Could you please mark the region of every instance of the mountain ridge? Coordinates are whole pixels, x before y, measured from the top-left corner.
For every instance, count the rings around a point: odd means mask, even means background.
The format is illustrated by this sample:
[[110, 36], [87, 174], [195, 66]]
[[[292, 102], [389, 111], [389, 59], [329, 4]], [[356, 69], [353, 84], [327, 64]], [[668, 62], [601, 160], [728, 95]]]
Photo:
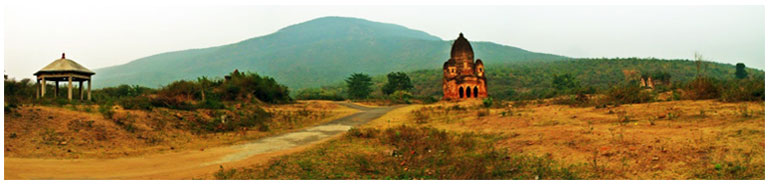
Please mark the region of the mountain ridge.
[[[395, 24], [376, 22], [358, 18], [340, 17], [321, 17], [285, 27], [273, 33], [219, 46], [165, 52], [137, 59], [125, 64], [96, 69], [95, 84], [96, 88], [125, 84], [158, 87], [176, 80], [193, 80], [201, 76], [220, 77], [234, 70], [255, 72], [272, 77], [293, 89], [318, 87], [340, 81], [352, 73], [359, 72], [377, 75], [395, 71], [409, 71], [423, 69], [440, 68], [442, 63], [448, 58], [452, 40], [447, 41], [428, 33]], [[550, 54], [532, 52], [519, 48], [486, 41], [471, 42], [476, 52], [476, 56], [488, 64], [530, 61], [550, 61], [568, 59], [567, 57]]]

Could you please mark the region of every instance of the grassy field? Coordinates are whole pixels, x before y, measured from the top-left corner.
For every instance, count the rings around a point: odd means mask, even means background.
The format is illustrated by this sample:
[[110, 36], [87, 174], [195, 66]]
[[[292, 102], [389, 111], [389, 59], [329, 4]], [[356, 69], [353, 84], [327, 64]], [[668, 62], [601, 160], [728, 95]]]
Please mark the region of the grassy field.
[[[219, 110], [201, 109], [189, 111], [157, 108], [150, 111], [140, 110], [123, 110], [119, 106], [111, 107], [111, 115], [107, 116], [100, 112], [98, 105], [89, 106], [83, 105], [67, 105], [62, 107], [50, 106], [23, 106], [5, 114], [5, 128], [4, 132], [5, 146], [5, 157], [74, 159], [79, 158], [115, 158], [173, 151], [204, 150], [208, 148], [239, 143], [260, 138], [293, 131], [349, 115], [357, 111], [329, 101], [301, 101], [292, 104], [260, 105], [242, 104], [234, 105], [234, 109], [248, 109], [248, 106], [260, 106], [273, 115], [264, 125], [241, 130], [221, 132], [198, 132], [190, 129], [189, 125], [201, 122], [225, 122], [233, 120], [229, 110]], [[213, 117], [209, 115], [220, 115], [213, 112], [222, 112], [221, 116]]]
[[485, 108], [480, 101], [444, 102], [427, 105], [413, 105], [397, 109], [372, 122], [351, 130], [345, 135], [303, 152], [274, 158], [268, 162], [241, 169], [222, 169], [213, 176], [218, 179], [764, 179], [764, 102], [725, 103], [711, 100], [695, 101], [674, 101], [623, 105], [619, 106], [581, 108], [552, 104], [547, 101], [515, 102], [504, 102], [491, 108]]

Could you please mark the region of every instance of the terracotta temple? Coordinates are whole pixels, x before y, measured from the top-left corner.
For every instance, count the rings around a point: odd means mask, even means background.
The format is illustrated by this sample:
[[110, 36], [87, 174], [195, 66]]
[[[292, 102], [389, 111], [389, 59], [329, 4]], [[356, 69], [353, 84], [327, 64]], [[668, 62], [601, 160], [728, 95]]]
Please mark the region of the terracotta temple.
[[484, 69], [483, 62], [479, 59], [474, 59], [474, 53], [468, 40], [460, 33], [459, 37], [454, 42], [451, 49], [450, 59], [443, 64], [443, 72], [444, 76], [443, 81], [443, 100], [456, 100], [474, 98], [483, 98], [487, 97], [487, 83], [484, 73]]

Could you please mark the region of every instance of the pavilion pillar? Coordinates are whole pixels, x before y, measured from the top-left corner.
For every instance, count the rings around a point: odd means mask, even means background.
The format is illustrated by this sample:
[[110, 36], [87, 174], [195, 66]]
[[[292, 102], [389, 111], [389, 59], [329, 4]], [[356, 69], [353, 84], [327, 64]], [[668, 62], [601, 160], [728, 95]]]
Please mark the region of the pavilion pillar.
[[35, 92], [36, 99], [39, 99], [40, 97], [40, 79], [36, 79], [35, 88], [36, 91]]
[[79, 82], [78, 88], [79, 87], [78, 93], [80, 97], [80, 100], [83, 100], [83, 81], [82, 80], [80, 81]]
[[59, 81], [55, 81], [54, 96], [56, 98], [58, 98], [59, 90]]
[[88, 90], [87, 97], [88, 101], [91, 101], [91, 79], [88, 79], [88, 85], [87, 92]]
[[45, 97], [46, 88], [46, 84], [45, 77], [42, 77], [42, 83], [40, 83], [41, 93], [41, 97]]
[[70, 100], [71, 102], [72, 98], [72, 76], [70, 76], [72, 75], [68, 76], [68, 100]]

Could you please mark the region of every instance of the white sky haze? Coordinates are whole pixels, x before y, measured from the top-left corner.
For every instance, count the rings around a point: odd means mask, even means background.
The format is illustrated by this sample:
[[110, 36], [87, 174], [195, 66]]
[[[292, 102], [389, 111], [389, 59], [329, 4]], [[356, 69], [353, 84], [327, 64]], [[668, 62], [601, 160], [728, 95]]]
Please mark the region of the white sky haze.
[[68, 57], [93, 70], [99, 68], [127, 63], [133, 60], [164, 52], [224, 45], [272, 33], [284, 27], [324, 16], [345, 16], [401, 25], [440, 37], [445, 40], [454, 39], [460, 31], [471, 41], [489, 41], [533, 51], [576, 57], [645, 57], [692, 59], [696, 50], [709, 60], [733, 64], [743, 61], [748, 67], [764, 69], [765, 47], [764, 7], [760, 5], [727, 6], [723, 5], [705, 6], [470, 6], [240, 6], [153, 6], [123, 5], [101, 6], [67, 5], [48, 6], [38, 5], [7, 5], [4, 12], [4, 65], [6, 74], [18, 78], [31, 78], [33, 73], [59, 57], [65, 51]]

